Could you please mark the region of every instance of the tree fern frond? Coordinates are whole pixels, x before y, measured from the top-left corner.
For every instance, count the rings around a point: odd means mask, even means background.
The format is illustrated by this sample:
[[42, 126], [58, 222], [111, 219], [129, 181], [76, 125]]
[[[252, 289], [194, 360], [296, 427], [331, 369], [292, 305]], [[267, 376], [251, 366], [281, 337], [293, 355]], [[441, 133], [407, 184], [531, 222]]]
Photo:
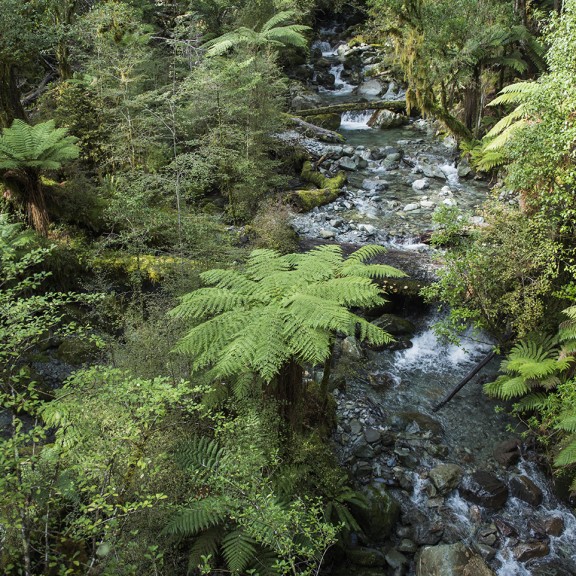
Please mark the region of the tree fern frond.
[[[526, 112], [526, 104], [523, 103], [519, 105], [511, 112], [498, 121], [492, 128], [484, 137], [485, 143], [489, 140], [494, 137], [501, 133], [508, 128], [514, 123], [522, 119]], [[485, 144], [484, 149], [485, 149], [486, 144]]]
[[235, 270], [217, 269], [212, 269], [200, 274], [200, 278], [204, 284], [215, 286], [217, 288], [232, 289], [241, 294], [249, 295], [257, 288], [257, 283], [250, 279], [240, 272]]
[[203, 557], [211, 556], [213, 558], [216, 556], [222, 540], [222, 530], [219, 526], [215, 526], [206, 530], [196, 537], [189, 552], [188, 565], [188, 573], [192, 573], [197, 570], [199, 566], [203, 563]]
[[515, 133], [527, 125], [526, 120], [521, 119], [514, 122], [504, 129], [496, 136], [492, 139], [484, 146], [483, 150], [487, 152], [498, 150], [503, 148], [506, 144], [512, 138]]
[[225, 535], [222, 540], [222, 551], [228, 567], [232, 573], [244, 571], [254, 559], [257, 551], [254, 539], [248, 536], [241, 528]]
[[497, 97], [488, 104], [491, 106], [495, 106], [505, 104], [520, 104], [525, 102], [528, 96], [533, 94], [540, 88], [536, 82], [518, 82], [507, 86], [502, 89]]
[[261, 28], [261, 32], [266, 32], [282, 24], [285, 24], [296, 19], [299, 15], [296, 11], [292, 10], [285, 10], [277, 13], [272, 16], [263, 24]]
[[195, 501], [190, 504], [190, 508], [184, 509], [172, 517], [163, 531], [167, 534], [181, 536], [193, 536], [209, 528], [216, 526], [225, 520], [228, 511], [225, 503], [221, 497], [215, 496], [208, 496], [208, 497]]
[[291, 26], [280, 27], [272, 29], [265, 33], [265, 40], [269, 42], [273, 42], [279, 45], [292, 46], [298, 48], [305, 48], [307, 45], [307, 38], [301, 33], [310, 29], [306, 26], [296, 25], [289, 25]]
[[384, 254], [388, 251], [386, 248], [380, 245], [372, 244], [374, 245], [367, 245], [363, 246], [348, 256], [345, 261], [345, 264], [350, 263], [364, 263], [369, 260], [379, 255]]
[[365, 307], [373, 306], [382, 304], [386, 301], [381, 297], [379, 287], [375, 285], [369, 277], [356, 277], [352, 276], [344, 278], [335, 278], [314, 284], [306, 289], [306, 293], [312, 296], [323, 297], [348, 307], [352, 307], [356, 306]]
[[571, 436], [565, 441], [566, 445], [562, 449], [554, 461], [555, 466], [565, 466], [572, 465], [576, 463], [576, 434]]
[[574, 410], [567, 412], [560, 416], [560, 419], [556, 426], [558, 429], [570, 432], [576, 432], [576, 406]]
[[205, 436], [194, 436], [179, 448], [175, 454], [175, 461], [185, 469], [214, 471], [218, 466], [225, 451], [221, 448], [216, 440]]
[[358, 321], [360, 332], [360, 339], [368, 342], [374, 345], [383, 345], [394, 341], [394, 339], [391, 335], [381, 328], [361, 318]]
[[538, 409], [543, 408], [546, 404], [548, 397], [546, 394], [540, 392], [538, 393], [532, 393], [519, 400], [515, 405], [520, 412], [529, 411]]
[[340, 270], [343, 276], [359, 276], [379, 279], [390, 278], [402, 278], [407, 276], [407, 274], [400, 270], [391, 266], [380, 264], [359, 264], [353, 262], [349, 264], [345, 263]]

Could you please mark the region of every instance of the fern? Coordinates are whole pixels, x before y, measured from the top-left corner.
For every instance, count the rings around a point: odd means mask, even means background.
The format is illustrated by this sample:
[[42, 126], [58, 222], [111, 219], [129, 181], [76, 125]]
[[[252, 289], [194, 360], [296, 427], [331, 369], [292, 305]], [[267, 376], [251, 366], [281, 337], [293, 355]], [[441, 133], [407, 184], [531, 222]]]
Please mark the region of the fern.
[[222, 540], [222, 551], [228, 567], [231, 572], [241, 572], [247, 568], [250, 563], [254, 560], [257, 551], [255, 541], [250, 537], [241, 529], [236, 530], [228, 533]]
[[390, 335], [349, 311], [349, 307], [381, 305], [384, 301], [380, 288], [370, 280], [386, 276], [405, 276], [402, 272], [389, 266], [363, 263], [384, 250], [380, 247], [364, 247], [344, 260], [340, 246], [321, 246], [305, 254], [281, 255], [274, 250], [264, 249], [252, 251], [242, 271], [213, 270], [202, 274], [202, 280], [214, 286], [199, 289], [185, 296], [171, 314], [182, 319], [207, 319], [192, 328], [180, 341], [175, 350], [193, 357], [193, 370], [210, 368], [210, 376], [215, 379], [226, 378], [251, 370], [266, 382], [271, 382], [286, 364], [293, 360], [302, 363], [320, 364], [328, 357], [333, 334], [355, 335], [358, 328], [362, 339], [375, 344], [390, 342]]
[[188, 573], [193, 573], [202, 562], [205, 556], [215, 557], [221, 545], [223, 534], [223, 529], [219, 525], [206, 530], [196, 537], [191, 547], [188, 558]]
[[208, 497], [192, 502], [190, 508], [183, 509], [177, 514], [171, 518], [163, 532], [167, 534], [181, 536], [181, 537], [192, 536], [208, 529], [219, 525], [226, 519], [228, 512], [228, 508], [224, 500], [218, 496], [206, 496]]

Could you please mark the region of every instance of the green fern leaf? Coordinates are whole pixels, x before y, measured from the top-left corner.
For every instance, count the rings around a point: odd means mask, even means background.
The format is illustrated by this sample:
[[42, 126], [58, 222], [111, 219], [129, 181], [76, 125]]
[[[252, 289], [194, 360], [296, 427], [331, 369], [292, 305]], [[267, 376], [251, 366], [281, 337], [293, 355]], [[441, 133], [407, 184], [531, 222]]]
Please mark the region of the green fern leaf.
[[209, 496], [203, 499], [195, 501], [190, 504], [190, 508], [184, 509], [171, 518], [169, 522], [163, 531], [163, 533], [180, 536], [193, 536], [203, 531], [216, 526], [223, 522], [226, 518], [228, 510], [226, 504], [220, 497], [214, 496]]
[[555, 459], [554, 464], [559, 467], [572, 465], [576, 463], [576, 435], [572, 435], [566, 440], [566, 444]]
[[188, 567], [188, 574], [194, 573], [203, 562], [203, 557], [211, 556], [212, 558], [216, 557], [219, 548], [222, 540], [222, 529], [219, 527], [213, 527], [203, 532], [197, 537], [195, 539], [189, 552]]
[[222, 551], [228, 567], [231, 572], [241, 572], [247, 568], [250, 563], [254, 560], [256, 553], [256, 547], [255, 542], [252, 538], [245, 534], [243, 530], [239, 529], [225, 535], [222, 541]]

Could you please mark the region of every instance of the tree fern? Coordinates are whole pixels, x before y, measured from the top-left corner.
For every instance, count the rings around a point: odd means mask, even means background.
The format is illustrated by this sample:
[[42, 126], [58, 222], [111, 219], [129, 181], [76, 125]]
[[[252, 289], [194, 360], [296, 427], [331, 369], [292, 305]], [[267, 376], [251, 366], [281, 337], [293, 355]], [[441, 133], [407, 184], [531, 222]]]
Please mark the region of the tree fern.
[[241, 27], [203, 44], [207, 50], [206, 54], [210, 57], [223, 55], [230, 51], [242, 46], [255, 50], [268, 46], [280, 47], [289, 46], [300, 48], [306, 48], [307, 40], [304, 34], [311, 29], [307, 26], [287, 23], [296, 17], [297, 13], [293, 11], [283, 11], [274, 15], [260, 27], [260, 32], [249, 28]]
[[24, 203], [30, 224], [41, 234], [46, 235], [49, 221], [40, 175], [42, 170], [59, 169], [63, 163], [77, 158], [80, 150], [76, 145], [77, 138], [67, 135], [66, 128], [56, 128], [53, 120], [32, 126], [16, 118], [11, 127], [4, 129], [0, 138], [0, 176], [7, 190], [7, 196], [11, 201]]
[[224, 499], [218, 496], [208, 496], [191, 503], [189, 507], [183, 509], [171, 518], [163, 531], [167, 534], [180, 536], [181, 537], [193, 536], [208, 529], [220, 525], [227, 517], [228, 511], [228, 507]]
[[370, 279], [405, 276], [402, 272], [387, 265], [365, 264], [366, 260], [383, 251], [381, 247], [364, 247], [344, 260], [341, 247], [329, 245], [317, 248], [305, 254], [282, 255], [270, 249], [254, 250], [241, 271], [212, 270], [201, 275], [202, 281], [213, 286], [200, 289], [185, 296], [171, 314], [182, 319], [206, 319], [189, 330], [176, 347], [176, 351], [192, 356], [194, 370], [209, 368], [211, 377], [216, 380], [252, 371], [266, 382], [271, 383], [290, 362], [320, 364], [329, 357], [333, 334], [355, 335], [358, 330], [361, 339], [376, 344], [390, 342], [390, 335], [349, 311], [350, 307], [379, 305], [383, 303], [382, 290]]

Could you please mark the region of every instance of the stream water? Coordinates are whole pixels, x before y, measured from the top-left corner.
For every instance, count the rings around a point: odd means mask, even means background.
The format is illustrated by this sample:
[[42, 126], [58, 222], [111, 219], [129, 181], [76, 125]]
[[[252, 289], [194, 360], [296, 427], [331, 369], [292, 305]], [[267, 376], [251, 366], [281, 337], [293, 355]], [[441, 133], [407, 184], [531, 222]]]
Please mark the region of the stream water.
[[[549, 480], [535, 462], [535, 455], [523, 450], [520, 459], [506, 466], [495, 459], [495, 448], [518, 437], [518, 424], [484, 397], [478, 376], [438, 413], [432, 409], [490, 348], [490, 343], [465, 338], [460, 347], [438, 341], [431, 327], [436, 318], [430, 313], [411, 319], [418, 327], [407, 349], [381, 352], [366, 351], [359, 372], [347, 379], [345, 391], [335, 391], [339, 423], [334, 439], [342, 461], [361, 483], [385, 483], [402, 507], [401, 521], [391, 539], [408, 560], [400, 573], [417, 574], [413, 554], [424, 545], [463, 542], [483, 557], [497, 576], [567, 576], [576, 574], [576, 520], [571, 510], [554, 496]], [[373, 111], [343, 113], [339, 131], [347, 138], [344, 145], [325, 144], [305, 137], [300, 141], [317, 158], [326, 157], [320, 168], [328, 175], [345, 168], [349, 178], [343, 194], [335, 202], [293, 217], [294, 228], [304, 238], [355, 244], [378, 243], [409, 253], [430, 251], [422, 241], [433, 227], [432, 215], [439, 206], [456, 206], [472, 213], [488, 195], [487, 183], [469, 178], [467, 166], [459, 165], [454, 140], [435, 138], [428, 123], [418, 120], [384, 130], [367, 126]], [[492, 474], [506, 486], [525, 478], [537, 500], [530, 503], [514, 489], [500, 507], [490, 508], [471, 502], [455, 484], [447, 490], [437, 489], [434, 471], [446, 464], [457, 464], [464, 479], [480, 470]], [[340, 43], [335, 43], [330, 31], [315, 43], [335, 80], [331, 89], [320, 85], [317, 90], [326, 104], [358, 98], [358, 83], [354, 84]], [[396, 99], [403, 94], [392, 81], [377, 97]], [[371, 65], [367, 63], [356, 76], [361, 83]], [[499, 362], [493, 361], [484, 371], [494, 376]], [[350, 574], [364, 574], [364, 568], [354, 567]], [[385, 440], [370, 440], [374, 430]]]

